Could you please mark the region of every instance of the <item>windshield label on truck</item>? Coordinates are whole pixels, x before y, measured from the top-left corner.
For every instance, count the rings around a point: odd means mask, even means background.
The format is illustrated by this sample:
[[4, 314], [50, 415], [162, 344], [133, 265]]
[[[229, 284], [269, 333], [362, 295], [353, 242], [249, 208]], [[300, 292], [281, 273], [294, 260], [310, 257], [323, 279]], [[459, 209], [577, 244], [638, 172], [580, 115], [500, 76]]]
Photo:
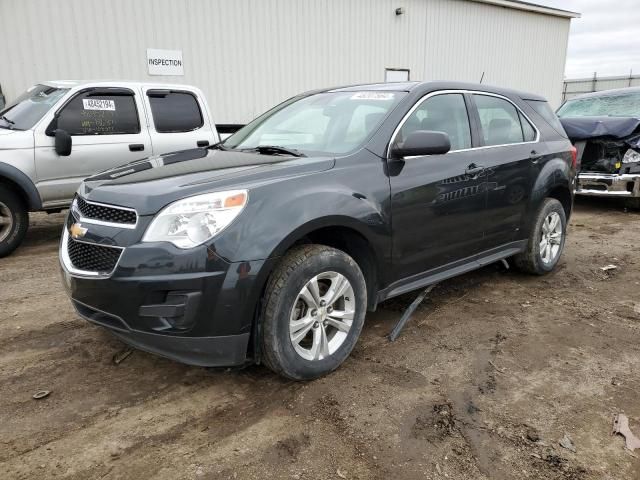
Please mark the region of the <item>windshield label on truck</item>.
[[95, 110], [112, 111], [116, 111], [114, 100], [96, 99], [83, 99], [83, 108], [86, 110]]

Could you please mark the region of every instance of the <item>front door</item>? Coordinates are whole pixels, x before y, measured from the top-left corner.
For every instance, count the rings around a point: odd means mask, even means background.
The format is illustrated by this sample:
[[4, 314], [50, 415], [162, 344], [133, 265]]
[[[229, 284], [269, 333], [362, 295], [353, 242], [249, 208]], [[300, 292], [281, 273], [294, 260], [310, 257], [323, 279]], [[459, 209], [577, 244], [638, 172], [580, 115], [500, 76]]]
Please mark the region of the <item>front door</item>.
[[392, 142], [400, 144], [407, 135], [417, 130], [441, 131], [448, 134], [451, 142], [451, 150], [448, 154], [406, 158], [398, 160], [389, 160], [393, 234], [393, 257], [396, 279], [406, 278], [471, 256], [481, 251], [483, 241], [484, 217], [486, 206], [486, 178], [482, 167], [477, 161], [477, 152], [471, 149], [472, 141], [467, 102], [463, 93], [437, 93], [420, 100], [411, 113], [406, 117]]
[[[35, 160], [38, 189], [41, 193], [45, 207], [67, 204], [83, 179], [101, 171], [144, 158], [151, 155], [151, 143], [144, 119], [144, 107], [138, 95], [130, 89], [116, 88], [95, 88], [76, 94], [62, 107], [52, 124], [39, 127], [35, 134]], [[53, 132], [56, 128], [66, 130], [72, 137], [72, 150], [70, 156], [62, 157], [55, 152]]]

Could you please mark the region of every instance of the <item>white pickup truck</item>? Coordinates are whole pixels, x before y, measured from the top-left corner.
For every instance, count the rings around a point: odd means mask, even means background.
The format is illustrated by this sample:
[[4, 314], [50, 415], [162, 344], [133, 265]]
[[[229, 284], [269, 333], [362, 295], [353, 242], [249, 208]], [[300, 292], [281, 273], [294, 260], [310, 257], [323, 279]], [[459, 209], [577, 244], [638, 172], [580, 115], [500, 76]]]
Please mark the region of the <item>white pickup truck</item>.
[[69, 206], [76, 190], [83, 179], [100, 171], [151, 156], [181, 150], [212, 145], [220, 140], [202, 91], [192, 86], [125, 82], [93, 82], [53, 81], [36, 84], [0, 111], [0, 257], [8, 255], [21, 243], [28, 228], [28, 211], [56, 212]]

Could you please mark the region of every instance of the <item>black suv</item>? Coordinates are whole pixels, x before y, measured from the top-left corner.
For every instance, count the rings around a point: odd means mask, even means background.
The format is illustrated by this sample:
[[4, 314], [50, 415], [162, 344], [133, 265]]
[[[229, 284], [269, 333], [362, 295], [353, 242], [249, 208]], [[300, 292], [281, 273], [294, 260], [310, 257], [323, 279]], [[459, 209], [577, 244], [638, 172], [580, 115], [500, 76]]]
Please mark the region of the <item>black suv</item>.
[[60, 250], [63, 278], [75, 308], [83, 318], [105, 327], [130, 345], [193, 365], [228, 366], [261, 361], [276, 372], [293, 379], [313, 379], [338, 367], [355, 347], [366, 313], [384, 300], [509, 257], [519, 269], [540, 275], [555, 268], [564, 246], [567, 222], [572, 208], [575, 174], [575, 151], [544, 99], [534, 95], [474, 84], [439, 82], [361, 85], [311, 92], [289, 99], [253, 121], [223, 143], [209, 148], [184, 151], [136, 162], [88, 178], [79, 189], [64, 229]]

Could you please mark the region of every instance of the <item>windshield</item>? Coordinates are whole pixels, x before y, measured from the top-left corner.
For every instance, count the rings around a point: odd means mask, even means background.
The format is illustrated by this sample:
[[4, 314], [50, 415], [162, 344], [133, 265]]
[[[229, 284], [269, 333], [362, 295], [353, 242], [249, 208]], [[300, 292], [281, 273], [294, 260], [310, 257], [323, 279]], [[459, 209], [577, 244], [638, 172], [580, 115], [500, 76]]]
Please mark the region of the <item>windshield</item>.
[[386, 115], [400, 100], [406, 93], [402, 92], [372, 91], [351, 91], [347, 92], [330, 92], [320, 93], [301, 98], [297, 97], [282, 104], [256, 119], [227, 139], [223, 144], [225, 148], [240, 149], [256, 149], [262, 146], [275, 146], [297, 151], [307, 155], [341, 155], [355, 150], [360, 147], [373, 131], [379, 126]]
[[26, 130], [32, 128], [69, 89], [58, 88], [42, 85], [35, 85], [21, 95], [12, 103], [0, 112], [0, 128], [5, 128], [19, 130]]
[[595, 97], [590, 97], [579, 99], [569, 100], [561, 106], [557, 113], [559, 117], [611, 116], [640, 117], [640, 92], [615, 95], [606, 95]]

